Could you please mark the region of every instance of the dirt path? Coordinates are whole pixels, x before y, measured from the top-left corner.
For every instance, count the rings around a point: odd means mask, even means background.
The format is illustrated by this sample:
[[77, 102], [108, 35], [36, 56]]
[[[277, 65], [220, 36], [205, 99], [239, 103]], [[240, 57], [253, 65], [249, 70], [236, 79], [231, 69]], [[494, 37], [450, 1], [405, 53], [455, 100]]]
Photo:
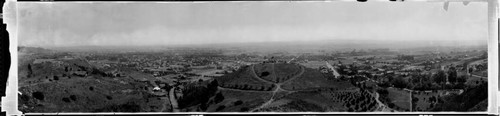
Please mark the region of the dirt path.
[[[252, 70], [254, 73], [255, 76], [253, 77], [260, 78], [258, 79], [266, 82], [270, 82], [276, 86], [276, 88], [272, 91], [272, 95], [268, 101], [258, 107], [251, 110], [249, 111], [252, 112], [253, 112], [257, 110], [265, 107], [272, 103], [275, 99], [276, 98], [274, 98], [277, 93], [281, 91], [290, 92], [295, 92], [297, 91], [286, 90], [281, 88], [281, 85], [290, 81], [300, 76], [305, 72], [305, 67], [304, 69], [301, 65], [301, 72], [299, 74], [292, 76], [293, 77], [285, 81], [280, 83], [276, 83], [269, 81], [263, 79], [258, 77], [255, 73], [255, 71], [253, 70], [254, 66], [252, 64]], [[274, 62], [273, 64], [273, 73], [275, 73], [276, 74], [274, 70]]]
[[171, 89], [170, 88], [169, 94], [169, 98], [171, 99], [169, 99], [172, 106], [173, 112], [178, 112], [180, 111], [178, 105], [178, 103], [175, 97], [175, 91], [176, 87], [175, 87]]
[[379, 100], [380, 95], [376, 92], [375, 93], [375, 99], [379, 106], [378, 105], [377, 111], [384, 112], [386, 112], [395, 111], [384, 104]]
[[472, 77], [483, 78], [487, 79], [489, 78], [477, 75], [472, 74], [471, 73]]
[[301, 71], [300, 70], [299, 74], [293, 76], [289, 79], [283, 82], [279, 83], [281, 85], [291, 81], [292, 80], [296, 79], [297, 78], [302, 75], [305, 71], [305, 68], [301, 66], [300, 65]]
[[280, 87], [281, 86], [277, 86], [275, 90], [273, 92], [272, 90], [272, 95], [268, 101], [258, 107], [251, 110], [250, 111], [250, 112], [254, 112], [254, 111], [265, 107], [266, 106], [267, 106], [274, 101], [274, 97], [279, 90], [281, 90]]
[[261, 81], [271, 84], [274, 84], [274, 82], [263, 79], [259, 77], [258, 76], [255, 72], [254, 67], [254, 65], [251, 65], [250, 69], [251, 67], [251, 72], [254, 72], [252, 74], [254, 75], [252, 77], [256, 78]]

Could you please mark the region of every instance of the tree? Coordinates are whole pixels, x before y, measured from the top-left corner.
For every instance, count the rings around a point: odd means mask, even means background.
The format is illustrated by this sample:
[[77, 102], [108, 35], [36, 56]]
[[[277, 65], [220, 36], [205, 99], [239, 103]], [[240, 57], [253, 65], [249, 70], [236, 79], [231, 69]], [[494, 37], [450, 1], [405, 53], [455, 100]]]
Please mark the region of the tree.
[[445, 80], [446, 76], [444, 72], [444, 71], [441, 70], [436, 73], [438, 74], [435, 74], [433, 79], [434, 81], [435, 82], [439, 84], [443, 83]]
[[246, 84], [244, 84], [243, 87], [244, 90], [248, 90], [249, 88], [250, 87]]
[[455, 83], [457, 79], [457, 72], [454, 67], [451, 67], [448, 71], [448, 81], [452, 83]]
[[220, 111], [224, 109], [225, 107], [226, 106], [222, 105], [218, 107], [217, 106], [216, 111]]
[[397, 77], [393, 79], [392, 83], [395, 87], [400, 88], [406, 88], [408, 84], [407, 83], [402, 77]]
[[28, 64], [28, 73], [27, 77], [30, 78], [32, 75], [32, 69], [31, 64]]
[[235, 102], [234, 101], [234, 106], [237, 106], [243, 104], [243, 101], [239, 100]]
[[216, 103], [219, 103], [224, 100], [224, 97], [220, 91], [219, 93], [217, 93], [214, 99], [215, 104]]

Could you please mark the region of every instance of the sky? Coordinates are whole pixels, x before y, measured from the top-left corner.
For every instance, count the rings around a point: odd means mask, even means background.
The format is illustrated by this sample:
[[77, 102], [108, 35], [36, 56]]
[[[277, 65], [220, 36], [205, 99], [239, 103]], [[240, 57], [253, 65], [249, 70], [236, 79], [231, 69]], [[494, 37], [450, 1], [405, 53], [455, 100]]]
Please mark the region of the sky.
[[299, 41], [334, 41], [338, 39], [346, 39], [354, 41], [374, 40], [389, 41], [443, 41], [460, 42], [464, 44], [478, 42], [486, 42], [488, 33], [487, 22], [487, 2], [472, 2], [466, 6], [459, 2], [451, 2], [447, 11], [443, 10], [443, 2], [368, 2], [364, 3], [352, 2], [216, 2], [194, 3], [189, 2], [171, 3], [47, 3], [40, 2], [32, 3], [18, 3], [18, 42], [20, 46], [54, 47], [61, 46], [124, 46], [198, 44], [227, 43]]

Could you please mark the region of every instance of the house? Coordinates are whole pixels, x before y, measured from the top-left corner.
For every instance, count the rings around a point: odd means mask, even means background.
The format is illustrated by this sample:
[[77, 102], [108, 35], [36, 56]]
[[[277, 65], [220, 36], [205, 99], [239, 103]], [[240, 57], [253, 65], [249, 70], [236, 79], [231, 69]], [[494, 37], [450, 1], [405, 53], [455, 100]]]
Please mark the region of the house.
[[159, 91], [161, 89], [157, 86], [156, 85], [153, 89], [153, 91]]

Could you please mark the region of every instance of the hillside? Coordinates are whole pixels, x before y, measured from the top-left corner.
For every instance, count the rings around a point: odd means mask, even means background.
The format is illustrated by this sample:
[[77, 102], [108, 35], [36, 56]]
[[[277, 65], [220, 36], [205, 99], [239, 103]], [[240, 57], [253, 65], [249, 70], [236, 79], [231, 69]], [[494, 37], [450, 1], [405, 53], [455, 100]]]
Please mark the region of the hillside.
[[152, 86], [148, 83], [140, 82], [138, 78], [130, 77], [125, 77], [115, 78], [109, 77], [101, 71], [96, 68], [83, 59], [45, 58], [43, 54], [37, 55], [27, 55], [20, 57], [19, 74], [19, 110], [23, 112], [136, 112], [159, 111], [171, 111], [170, 106], [168, 100], [165, 96], [159, 96], [151, 92]]
[[[281, 63], [262, 63], [248, 66], [244, 66], [239, 70], [216, 79], [219, 83], [220, 88], [217, 96], [223, 96], [224, 100], [215, 103], [209, 102], [211, 104], [206, 111], [233, 111], [268, 112], [291, 112], [310, 111], [314, 112], [335, 111], [371, 111], [377, 108], [375, 99], [368, 91], [361, 90], [353, 85], [347, 80], [335, 79], [322, 73], [317, 69], [308, 68], [299, 64]], [[253, 86], [262, 86], [265, 85], [270, 85], [274, 88], [262, 89], [253, 89]]]
[[242, 89], [249, 90], [269, 91], [273, 89], [274, 85], [261, 80], [257, 77], [251, 67], [252, 66], [245, 66], [240, 69], [232, 73], [225, 75], [224, 76], [215, 78], [219, 83], [219, 86], [226, 88]]

